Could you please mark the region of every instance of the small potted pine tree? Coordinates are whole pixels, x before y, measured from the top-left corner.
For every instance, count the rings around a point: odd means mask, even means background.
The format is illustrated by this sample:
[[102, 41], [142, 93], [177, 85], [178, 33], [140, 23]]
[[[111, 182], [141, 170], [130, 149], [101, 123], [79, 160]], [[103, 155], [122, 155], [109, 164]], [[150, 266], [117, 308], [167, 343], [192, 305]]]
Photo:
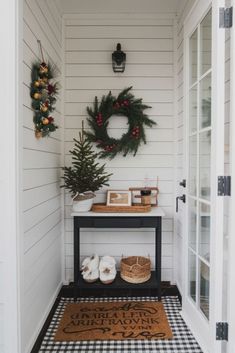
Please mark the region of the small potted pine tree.
[[100, 154], [93, 151], [91, 142], [87, 139], [84, 133], [84, 129], [82, 129], [82, 133], [79, 133], [79, 140], [74, 139], [75, 144], [73, 150], [69, 151], [72, 156], [72, 166], [62, 168], [64, 171], [64, 176], [61, 178], [64, 179], [64, 185], [60, 186], [69, 190], [73, 199], [73, 210], [76, 212], [83, 212], [88, 211], [91, 209], [93, 201], [95, 195], [94, 192], [98, 190], [105, 185], [109, 185], [108, 183], [109, 177], [113, 174], [107, 174], [105, 171], [105, 164], [101, 165], [96, 161]]

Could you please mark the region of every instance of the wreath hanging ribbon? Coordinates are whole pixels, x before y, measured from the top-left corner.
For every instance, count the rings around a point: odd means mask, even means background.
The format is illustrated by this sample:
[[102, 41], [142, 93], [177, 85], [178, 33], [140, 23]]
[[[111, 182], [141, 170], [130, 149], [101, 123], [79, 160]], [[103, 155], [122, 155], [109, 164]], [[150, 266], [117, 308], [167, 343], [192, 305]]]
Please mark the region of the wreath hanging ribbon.
[[[115, 98], [110, 91], [107, 96], [103, 96], [99, 104], [98, 97], [95, 97], [93, 108], [87, 107], [87, 112], [89, 116], [87, 120], [90, 128], [91, 128], [91, 132], [85, 132], [88, 138], [91, 142], [95, 142], [98, 148], [102, 150], [99, 157], [103, 158], [107, 157], [111, 159], [115, 157], [118, 153], [122, 153], [124, 157], [129, 153], [133, 153], [134, 157], [136, 154], [138, 149], [142, 142], [146, 144], [146, 137], [144, 129], [144, 126], [151, 127], [156, 124], [153, 120], [149, 119], [145, 113], [144, 115], [144, 110], [151, 107], [143, 104], [141, 99], [136, 99], [130, 91], [133, 88], [131, 87], [125, 89]], [[109, 120], [113, 115], [118, 116], [126, 116], [128, 120], [128, 129], [127, 133], [123, 134], [120, 139], [116, 139], [109, 136], [107, 130], [109, 124]]]

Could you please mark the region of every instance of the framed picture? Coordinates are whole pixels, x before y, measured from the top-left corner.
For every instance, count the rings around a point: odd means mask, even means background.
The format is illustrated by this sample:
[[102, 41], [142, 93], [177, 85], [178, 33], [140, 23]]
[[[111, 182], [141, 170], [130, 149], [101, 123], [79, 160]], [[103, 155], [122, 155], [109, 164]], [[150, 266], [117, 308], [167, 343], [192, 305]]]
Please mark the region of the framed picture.
[[127, 190], [108, 190], [107, 193], [107, 206], [131, 206], [131, 192]]

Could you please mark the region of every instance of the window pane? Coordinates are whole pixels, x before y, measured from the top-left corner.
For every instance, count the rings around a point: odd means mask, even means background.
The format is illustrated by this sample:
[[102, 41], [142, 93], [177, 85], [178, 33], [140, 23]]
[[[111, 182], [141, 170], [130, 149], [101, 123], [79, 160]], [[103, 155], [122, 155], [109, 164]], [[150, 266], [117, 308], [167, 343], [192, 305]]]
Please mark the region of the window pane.
[[195, 200], [191, 199], [189, 199], [189, 245], [192, 249], [196, 251], [197, 229], [197, 203]]
[[209, 74], [201, 80], [200, 85], [200, 128], [210, 127], [211, 123], [211, 75]]
[[190, 250], [189, 252], [189, 294], [194, 301], [196, 302], [196, 256]]
[[202, 75], [208, 70], [211, 68], [211, 52], [212, 40], [211, 42], [212, 34], [212, 21], [211, 10], [210, 10], [201, 23], [201, 30], [200, 35], [201, 43], [200, 56], [201, 60], [200, 71], [200, 75]]
[[197, 190], [197, 137], [196, 135], [189, 137], [189, 191], [190, 195], [196, 196]]
[[197, 89], [198, 85], [192, 87], [189, 93], [189, 132], [192, 133], [196, 132], [197, 130], [197, 106], [198, 108], [197, 99]]
[[209, 268], [204, 262], [200, 261], [200, 308], [206, 317], [209, 319], [209, 293], [210, 275], [210, 270]]
[[210, 200], [210, 187], [211, 181], [210, 183], [211, 161], [211, 132], [209, 131], [205, 131], [207, 132], [200, 133], [199, 142], [199, 151], [200, 149], [199, 162], [200, 184], [199, 193], [200, 197], [207, 200]]
[[205, 260], [209, 262], [210, 260], [210, 206], [208, 205], [203, 203], [199, 203], [199, 208], [200, 212], [199, 217], [199, 253]]
[[189, 42], [190, 48], [190, 85], [191, 85], [197, 80], [197, 76], [198, 58], [197, 60], [198, 54], [198, 30], [195, 30], [195, 31], [190, 38]]

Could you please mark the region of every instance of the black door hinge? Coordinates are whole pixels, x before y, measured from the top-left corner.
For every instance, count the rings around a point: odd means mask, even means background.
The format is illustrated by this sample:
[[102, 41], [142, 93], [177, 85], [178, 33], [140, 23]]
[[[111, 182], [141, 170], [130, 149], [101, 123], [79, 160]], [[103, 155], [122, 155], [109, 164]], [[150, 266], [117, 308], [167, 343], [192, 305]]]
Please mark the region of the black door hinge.
[[229, 7], [225, 8], [220, 8], [219, 11], [219, 27], [222, 28], [231, 28], [233, 24], [233, 7]]
[[216, 325], [216, 340], [224, 340], [228, 341], [228, 323], [226, 322], [217, 322]]
[[218, 176], [218, 196], [230, 196], [231, 194], [231, 176]]

